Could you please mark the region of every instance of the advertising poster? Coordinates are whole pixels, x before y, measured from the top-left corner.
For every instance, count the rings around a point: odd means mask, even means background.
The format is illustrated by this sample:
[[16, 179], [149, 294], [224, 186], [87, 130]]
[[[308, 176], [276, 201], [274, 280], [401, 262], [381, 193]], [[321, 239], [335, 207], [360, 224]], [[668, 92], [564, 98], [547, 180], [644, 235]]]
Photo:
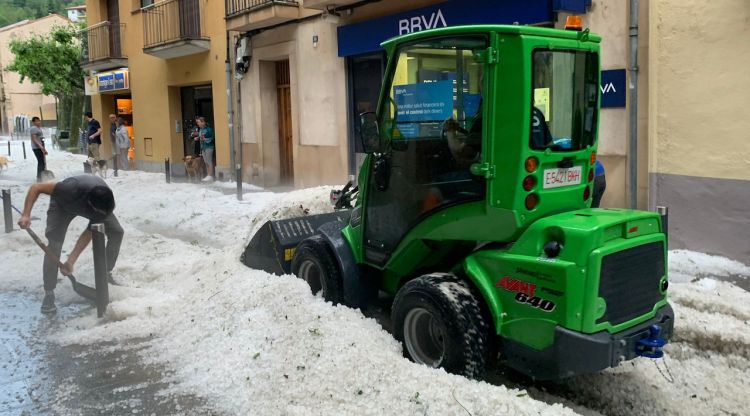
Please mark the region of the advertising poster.
[[444, 121], [452, 116], [453, 108], [453, 81], [447, 80], [435, 82], [403, 85], [394, 86], [394, 99], [397, 111], [396, 119], [401, 135], [406, 138], [424, 137], [433, 136], [436, 127], [439, 135], [440, 127]]

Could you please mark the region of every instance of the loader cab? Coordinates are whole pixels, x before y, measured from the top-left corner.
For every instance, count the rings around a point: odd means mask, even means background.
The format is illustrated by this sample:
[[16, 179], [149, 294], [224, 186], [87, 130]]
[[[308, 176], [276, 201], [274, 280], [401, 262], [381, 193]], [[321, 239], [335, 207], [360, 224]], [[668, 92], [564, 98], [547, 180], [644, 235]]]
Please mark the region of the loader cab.
[[363, 114], [360, 121], [364, 148], [370, 155], [361, 172], [363, 231], [360, 258], [377, 267], [387, 266], [401, 255], [433, 257], [437, 246], [486, 241], [511, 242], [536, 220], [550, 214], [587, 207], [591, 200], [598, 106], [598, 37], [584, 33], [529, 27], [500, 25], [445, 28], [408, 35], [384, 43], [389, 59], [377, 113]]

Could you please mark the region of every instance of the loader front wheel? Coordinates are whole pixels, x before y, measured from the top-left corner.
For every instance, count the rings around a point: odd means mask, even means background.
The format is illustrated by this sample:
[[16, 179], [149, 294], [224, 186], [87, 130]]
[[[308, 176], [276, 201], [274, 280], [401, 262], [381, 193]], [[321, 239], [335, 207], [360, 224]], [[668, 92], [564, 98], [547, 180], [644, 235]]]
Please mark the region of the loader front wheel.
[[292, 272], [298, 277], [306, 281], [314, 294], [321, 293], [324, 299], [335, 304], [341, 303], [343, 299], [342, 278], [338, 264], [327, 241], [318, 234], [302, 241], [296, 249], [292, 262]]
[[394, 300], [392, 310], [392, 319], [395, 337], [403, 343], [405, 356], [415, 362], [437, 368], [441, 367], [449, 372], [473, 378], [481, 378], [484, 372], [488, 355], [489, 341], [489, 330], [476, 296], [472, 292], [467, 283], [449, 274], [430, 274], [411, 280], [400, 289]]

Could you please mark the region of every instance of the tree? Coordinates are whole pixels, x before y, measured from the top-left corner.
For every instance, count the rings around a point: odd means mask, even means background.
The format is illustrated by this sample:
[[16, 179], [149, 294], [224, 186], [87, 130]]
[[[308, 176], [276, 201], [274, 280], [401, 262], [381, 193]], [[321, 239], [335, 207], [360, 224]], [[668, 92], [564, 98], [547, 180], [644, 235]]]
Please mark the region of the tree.
[[82, 98], [84, 94], [84, 78], [85, 74], [80, 64], [80, 60], [82, 53], [82, 47], [77, 35], [77, 27], [72, 25], [54, 27], [51, 32], [41, 35], [33, 35], [25, 39], [15, 39], [10, 42], [9, 47], [14, 58], [7, 69], [19, 73], [22, 83], [26, 80], [40, 85], [43, 94], [54, 96], [64, 109], [71, 111], [64, 114], [58, 114], [58, 127], [62, 130], [69, 129], [66, 120], [80, 118]]
[[52, 31], [43, 35], [33, 35], [26, 39], [15, 39], [10, 42], [10, 50], [14, 57], [7, 69], [19, 73], [22, 83], [25, 79], [41, 85], [43, 94], [59, 97], [69, 94], [83, 93], [84, 89], [83, 79], [85, 74], [80, 64], [80, 59], [82, 52], [81, 45], [77, 38], [76, 27], [72, 25], [54, 27]]

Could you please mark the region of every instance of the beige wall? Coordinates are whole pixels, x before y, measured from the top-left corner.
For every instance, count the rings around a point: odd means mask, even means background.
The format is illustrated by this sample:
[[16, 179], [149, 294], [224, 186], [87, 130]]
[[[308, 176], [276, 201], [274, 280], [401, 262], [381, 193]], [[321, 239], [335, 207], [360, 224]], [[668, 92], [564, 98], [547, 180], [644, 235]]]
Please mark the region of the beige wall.
[[657, 79], [652, 83], [650, 116], [652, 143], [650, 172], [728, 179], [750, 180], [750, 74], [750, 3], [746, 0], [724, 0], [720, 2], [706, 2], [698, 0], [656, 0], [651, 2], [652, 25], [651, 50], [651, 69]]
[[27, 23], [14, 25], [0, 30], [0, 67], [3, 82], [0, 89], [7, 100], [4, 105], [4, 115], [9, 123], [13, 116], [23, 114], [31, 116], [39, 116], [46, 120], [56, 120], [55, 103], [54, 97], [42, 95], [40, 86], [27, 80], [21, 82], [19, 74], [4, 69], [14, 60], [9, 48], [10, 41], [14, 39], [24, 39], [34, 35], [40, 35], [50, 32], [53, 27], [71, 24], [67, 19], [59, 15], [53, 14], [31, 21]]
[[[291, 91], [294, 182], [294, 187], [308, 187], [323, 184], [337, 184], [345, 181], [347, 172], [347, 129], [346, 90], [344, 60], [337, 56], [336, 26], [316, 19], [305, 23], [287, 26], [265, 32], [252, 38], [253, 57], [250, 69], [241, 82], [242, 107], [238, 113], [242, 123], [242, 140], [247, 157], [244, 162], [245, 180], [264, 186], [279, 186], [279, 140], [276, 87], [275, 61], [288, 59], [290, 64], [290, 87]], [[318, 35], [318, 46], [313, 46], [313, 35]]]

